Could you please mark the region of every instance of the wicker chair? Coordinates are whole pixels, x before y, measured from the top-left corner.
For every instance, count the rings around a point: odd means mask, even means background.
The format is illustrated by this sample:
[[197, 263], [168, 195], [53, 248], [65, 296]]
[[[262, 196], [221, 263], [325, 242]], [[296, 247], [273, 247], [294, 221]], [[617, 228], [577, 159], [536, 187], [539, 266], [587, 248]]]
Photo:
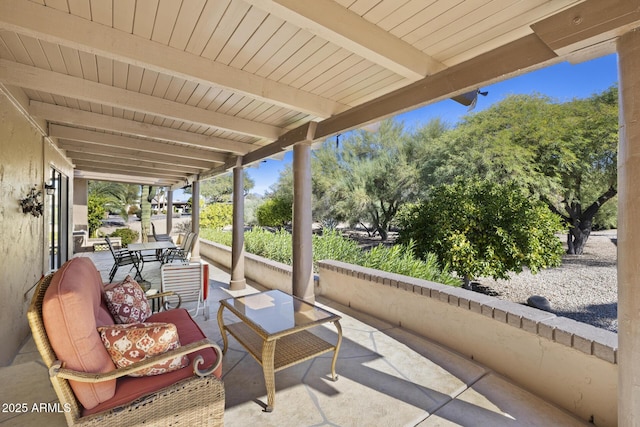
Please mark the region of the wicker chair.
[[[34, 340], [44, 362], [49, 369], [50, 380], [61, 404], [68, 424], [85, 426], [94, 425], [113, 425], [132, 426], [136, 425], [155, 426], [183, 425], [190, 426], [222, 426], [224, 417], [224, 389], [222, 381], [211, 374], [222, 360], [220, 349], [205, 339], [185, 345], [168, 353], [150, 358], [127, 367], [101, 374], [80, 372], [64, 369], [58, 361], [47, 336], [42, 316], [42, 306], [45, 293], [50, 284], [54, 273], [42, 278], [36, 289], [28, 311], [28, 318]], [[198, 367], [202, 360], [198, 356], [193, 359], [193, 371], [195, 375], [132, 401], [128, 404], [87, 416], [82, 416], [82, 405], [78, 402], [68, 380], [92, 383], [116, 379], [164, 360], [203, 349], [211, 346], [219, 355], [218, 364], [203, 372]]]

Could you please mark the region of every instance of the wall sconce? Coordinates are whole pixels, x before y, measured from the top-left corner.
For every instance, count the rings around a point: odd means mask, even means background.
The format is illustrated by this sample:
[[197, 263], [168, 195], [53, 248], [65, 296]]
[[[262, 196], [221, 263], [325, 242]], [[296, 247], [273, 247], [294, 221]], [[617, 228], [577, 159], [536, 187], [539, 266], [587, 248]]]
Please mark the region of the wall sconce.
[[47, 195], [54, 195], [55, 191], [55, 185], [45, 182], [44, 185], [45, 191]]
[[42, 191], [37, 191], [35, 186], [31, 188], [31, 189], [25, 198], [20, 200], [20, 204], [22, 209], [22, 212], [26, 214], [30, 212], [33, 216], [38, 217], [43, 214], [44, 206], [42, 200], [40, 199], [42, 195]]

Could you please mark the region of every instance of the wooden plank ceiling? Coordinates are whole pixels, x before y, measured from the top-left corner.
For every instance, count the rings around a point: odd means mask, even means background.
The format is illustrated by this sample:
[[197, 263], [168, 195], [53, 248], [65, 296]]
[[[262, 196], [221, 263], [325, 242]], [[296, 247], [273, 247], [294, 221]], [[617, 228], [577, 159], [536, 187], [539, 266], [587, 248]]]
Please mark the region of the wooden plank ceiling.
[[465, 93], [487, 84], [563, 60], [579, 61], [615, 51], [615, 38], [640, 23], [637, 0], [278, 0], [0, 0], [0, 88], [30, 116], [74, 164], [76, 177], [181, 187], [187, 182], [220, 174], [237, 164], [250, 165], [305, 140], [318, 140], [407, 110]]

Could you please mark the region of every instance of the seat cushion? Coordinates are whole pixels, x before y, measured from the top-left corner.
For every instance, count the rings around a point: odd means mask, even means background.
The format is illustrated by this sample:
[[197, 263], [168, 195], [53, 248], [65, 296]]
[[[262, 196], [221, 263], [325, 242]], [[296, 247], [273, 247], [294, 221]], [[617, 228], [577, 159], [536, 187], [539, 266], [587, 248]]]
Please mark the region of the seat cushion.
[[[166, 387], [194, 375], [191, 363], [189, 366], [175, 371], [155, 376], [135, 377], [123, 377], [118, 379], [115, 394], [112, 399], [90, 409], [85, 408], [83, 412], [84, 416], [100, 412], [130, 403], [134, 400]], [[207, 338], [203, 332], [185, 309], [175, 309], [154, 314], [146, 321], [153, 322], [170, 323], [176, 325], [181, 344], [185, 345]], [[193, 361], [198, 354], [204, 358], [204, 364], [199, 367], [203, 369], [209, 367], [218, 362], [214, 349], [208, 348], [189, 354], [189, 358]], [[219, 378], [223, 375], [221, 366], [212, 374]]]
[[[115, 325], [98, 327], [101, 338], [115, 365], [119, 368], [124, 368], [135, 363], [180, 347], [180, 342], [176, 326], [169, 323], [155, 323], [147, 322]], [[135, 377], [157, 375], [169, 372], [186, 367], [189, 363], [188, 356], [179, 356], [173, 359], [158, 363], [149, 368], [129, 374]]]
[[[102, 343], [97, 327], [115, 323], [102, 302], [102, 281], [99, 273], [90, 258], [73, 258], [63, 265], [55, 274], [44, 296], [42, 312], [43, 320], [49, 341], [58, 359], [62, 361], [65, 367], [74, 370], [92, 373], [102, 373], [114, 370], [115, 366]], [[112, 398], [116, 389], [116, 379], [97, 384], [69, 381], [77, 399], [86, 408], [92, 408]]]

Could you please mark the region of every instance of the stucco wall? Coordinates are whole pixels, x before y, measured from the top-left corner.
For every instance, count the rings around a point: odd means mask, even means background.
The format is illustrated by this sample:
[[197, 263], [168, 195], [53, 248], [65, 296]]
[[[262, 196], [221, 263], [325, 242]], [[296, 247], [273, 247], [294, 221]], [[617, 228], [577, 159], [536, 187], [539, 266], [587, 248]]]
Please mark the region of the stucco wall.
[[504, 375], [526, 389], [598, 426], [617, 426], [617, 335], [611, 332], [535, 309], [473, 292], [422, 280], [352, 265], [336, 261], [321, 261], [319, 265], [319, 286], [315, 289], [317, 294], [411, 330], [459, 352]]
[[[69, 194], [73, 194], [73, 168], [67, 158], [48, 140], [42, 136], [43, 124], [28, 120], [23, 107], [29, 102], [23, 92], [0, 87], [0, 198], [0, 292], [0, 367], [9, 364], [30, 333], [26, 316], [33, 286], [43, 274], [49, 271], [49, 256], [47, 231], [50, 220], [51, 198], [44, 195], [41, 199], [45, 204], [44, 215], [37, 217], [22, 213], [19, 203], [34, 185], [37, 190], [43, 190], [44, 182], [49, 180], [52, 166], [69, 178]], [[72, 255], [72, 236], [69, 232], [66, 259]], [[69, 202], [67, 229], [71, 229], [73, 218]]]
[[42, 137], [18, 111], [4, 94], [0, 91], [0, 194], [2, 198], [0, 205], [0, 282], [0, 299], [2, 306], [0, 313], [0, 365], [4, 366], [11, 362], [17, 350], [29, 333], [26, 316], [29, 300], [23, 296], [28, 290], [41, 276], [43, 272], [44, 218], [21, 213], [19, 200], [25, 197], [30, 188], [36, 184], [40, 190], [44, 181], [43, 172], [43, 152]]

